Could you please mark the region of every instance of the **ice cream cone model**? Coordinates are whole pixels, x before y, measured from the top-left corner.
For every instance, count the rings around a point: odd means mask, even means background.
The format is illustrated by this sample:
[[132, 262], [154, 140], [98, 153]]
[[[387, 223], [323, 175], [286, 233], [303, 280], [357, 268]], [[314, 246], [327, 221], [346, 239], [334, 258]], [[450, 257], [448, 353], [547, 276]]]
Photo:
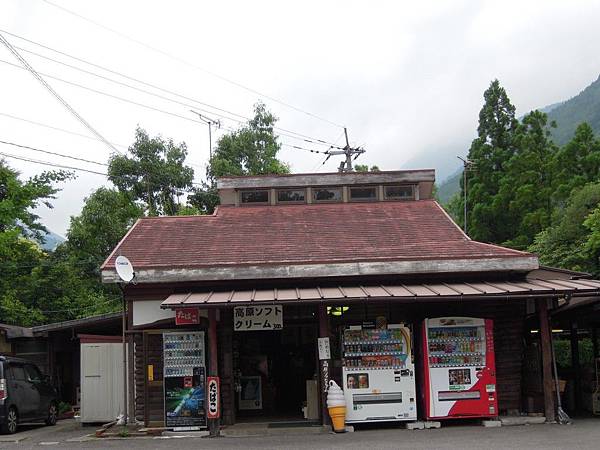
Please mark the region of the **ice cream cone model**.
[[342, 389], [332, 380], [330, 380], [327, 398], [327, 406], [331, 418], [334, 431], [340, 433], [345, 431], [346, 403]]

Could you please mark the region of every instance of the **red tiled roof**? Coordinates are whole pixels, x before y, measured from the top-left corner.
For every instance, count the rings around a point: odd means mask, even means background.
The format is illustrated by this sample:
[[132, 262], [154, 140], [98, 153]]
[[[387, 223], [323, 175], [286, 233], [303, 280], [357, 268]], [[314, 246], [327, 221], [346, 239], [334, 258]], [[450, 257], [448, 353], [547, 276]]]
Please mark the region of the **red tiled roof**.
[[128, 257], [136, 269], [167, 267], [201, 267], [335, 263], [350, 262], [419, 260], [424, 259], [456, 259], [503, 258], [531, 256], [526, 253], [493, 245], [470, 241], [434, 200], [421, 201], [239, 207], [221, 206], [214, 215], [147, 218], [138, 221], [101, 268], [113, 268], [116, 255], [122, 254]]

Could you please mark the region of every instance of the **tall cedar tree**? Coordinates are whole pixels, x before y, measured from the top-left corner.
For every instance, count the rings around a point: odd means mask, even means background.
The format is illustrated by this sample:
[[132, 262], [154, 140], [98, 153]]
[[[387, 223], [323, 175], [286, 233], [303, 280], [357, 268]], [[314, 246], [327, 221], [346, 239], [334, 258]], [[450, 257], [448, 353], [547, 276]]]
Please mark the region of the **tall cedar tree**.
[[[472, 143], [467, 157], [474, 163], [474, 171], [469, 171], [467, 184], [468, 194], [467, 202], [468, 218], [468, 232], [475, 239], [487, 242], [503, 242], [511, 238], [511, 226], [505, 223], [505, 214], [504, 205], [500, 205], [495, 201], [500, 188], [500, 182], [507, 162], [514, 154], [514, 137], [518, 124], [515, 114], [515, 108], [511, 103], [504, 88], [500, 84], [498, 80], [494, 80], [484, 94], [485, 103], [480, 112], [479, 117], [478, 136]], [[461, 195], [458, 201], [460, 210], [464, 206], [463, 201], [465, 188], [461, 179]]]

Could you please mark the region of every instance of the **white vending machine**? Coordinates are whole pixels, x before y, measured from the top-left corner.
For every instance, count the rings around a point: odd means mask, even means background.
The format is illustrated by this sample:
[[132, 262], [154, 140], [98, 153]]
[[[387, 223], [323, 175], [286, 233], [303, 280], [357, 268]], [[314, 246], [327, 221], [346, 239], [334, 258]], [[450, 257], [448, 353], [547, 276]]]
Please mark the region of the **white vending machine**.
[[409, 329], [402, 324], [389, 325], [385, 328], [364, 328], [360, 326], [351, 326], [343, 332], [343, 386], [347, 407], [346, 423], [385, 421], [403, 421], [416, 420], [417, 416], [414, 365], [411, 353], [411, 334]]

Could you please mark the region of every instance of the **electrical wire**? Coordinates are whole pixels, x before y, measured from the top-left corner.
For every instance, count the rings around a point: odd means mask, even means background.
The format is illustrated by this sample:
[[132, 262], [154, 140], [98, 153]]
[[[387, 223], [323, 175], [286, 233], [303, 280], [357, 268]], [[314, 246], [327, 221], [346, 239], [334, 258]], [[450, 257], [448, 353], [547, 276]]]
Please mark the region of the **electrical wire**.
[[106, 167], [108, 167], [108, 164], [86, 159], [67, 155], [45, 150], [40, 149], [20, 144], [18, 144], [2, 140], [0, 140], [0, 143], [16, 147], [21, 148], [52, 155], [75, 160], [88, 163], [94, 164]]
[[[108, 177], [107, 173], [100, 172], [84, 168], [66, 165], [48, 161], [34, 159], [17, 155], [0, 152], [0, 156], [4, 156], [10, 158], [32, 163], [46, 165], [63, 169], [85, 172]], [[76, 159], [87, 162], [102, 165], [108, 167], [108, 164], [102, 163], [96, 161], [86, 160], [59, 153], [14, 143], [6, 141], [0, 141], [2, 143], [32, 150], [67, 158]], [[219, 196], [213, 192], [197, 189], [197, 191], [210, 195]], [[195, 182], [190, 183], [195, 186], [203, 186], [203, 183]]]
[[[0, 116], [8, 117], [14, 120], [22, 121], [28, 123], [42, 127], [69, 134], [90, 140], [101, 141], [99, 138], [87, 135], [73, 131], [58, 127], [43, 123], [28, 119], [5, 113], [0, 112]], [[112, 145], [127, 149], [128, 147], [127, 145], [117, 144], [113, 142]]]
[[46, 81], [20, 54], [6, 39], [1, 33], [0, 35], [0, 41], [15, 57], [23, 66], [23, 68], [29, 71], [56, 99], [81, 123], [91, 132], [104, 142], [108, 147], [116, 152], [120, 153], [120, 151], [115, 147], [75, 110], [72, 106], [49, 85]]
[[[251, 120], [249, 117], [230, 111], [224, 109], [156, 85], [125, 74], [123, 73], [69, 54], [16, 34], [0, 29], [1, 32], [53, 52], [77, 61], [116, 75], [163, 92], [204, 106], [239, 118], [237, 119], [229, 117], [211, 110], [204, 110], [194, 105], [178, 102], [174, 100], [122, 82], [64, 62], [19, 46], [13, 46], [17, 49], [35, 56], [108, 81], [151, 95], [170, 101], [175, 102], [187, 107], [191, 106], [208, 114], [213, 114], [222, 118], [240, 123], [244, 123], [241, 119], [247, 121]], [[332, 143], [322, 139], [312, 137], [302, 133], [275, 126], [273, 128], [280, 131], [280, 135], [300, 140], [319, 145], [336, 145]]]
[[117, 35], [122, 38], [128, 40], [148, 49], [200, 71], [201, 71], [230, 84], [264, 98], [308, 116], [340, 128], [344, 128], [344, 126], [325, 118], [290, 104], [284, 101], [268, 95], [223, 76], [207, 69], [199, 66], [191, 62], [129, 36], [119, 31], [104, 25], [98, 22], [48, 0], [42, 0], [46, 3], [54, 7], [112, 33]]
[[16, 155], [0, 152], [0, 156], [2, 156], [15, 159], [38, 164], [46, 165], [63, 169], [79, 171], [90, 173], [107, 177], [107, 174], [87, 169], [60, 164], [47, 161], [39, 160], [34, 159]]

